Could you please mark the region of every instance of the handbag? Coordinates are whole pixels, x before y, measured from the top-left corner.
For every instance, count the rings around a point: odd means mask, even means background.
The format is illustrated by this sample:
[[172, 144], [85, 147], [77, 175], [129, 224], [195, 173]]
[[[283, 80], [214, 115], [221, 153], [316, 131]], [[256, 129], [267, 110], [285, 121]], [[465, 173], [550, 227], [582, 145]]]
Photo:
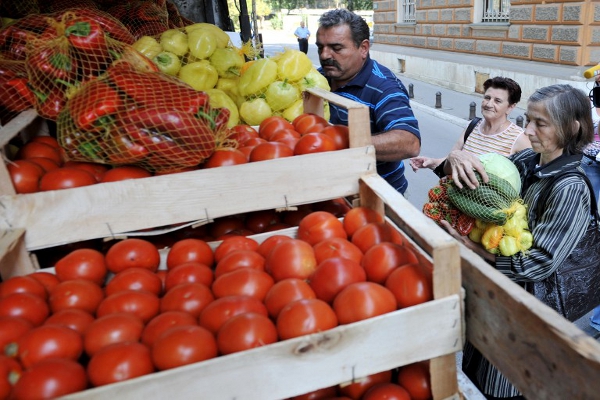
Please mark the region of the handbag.
[[[480, 117], [474, 117], [470, 122], [465, 131], [463, 143], [466, 142], [467, 139], [474, 129], [474, 128], [481, 119]], [[447, 175], [444, 172], [444, 167], [446, 160], [444, 159], [433, 171], [438, 177], [442, 178]]]
[[[543, 281], [530, 283], [526, 285], [531, 293], [537, 298], [554, 309], [570, 321], [574, 321], [580, 318], [600, 304], [600, 219], [592, 186], [587, 176], [576, 170], [572, 169], [558, 174], [552, 179], [552, 185], [562, 177], [569, 175], [577, 175], [582, 177], [588, 186], [591, 197], [591, 209], [592, 219], [583, 237], [572, 252], [553, 274]], [[541, 211], [539, 203], [537, 211], [539, 216]], [[540, 198], [547, 198], [545, 191]], [[546, 188], [553, 187], [549, 184]]]

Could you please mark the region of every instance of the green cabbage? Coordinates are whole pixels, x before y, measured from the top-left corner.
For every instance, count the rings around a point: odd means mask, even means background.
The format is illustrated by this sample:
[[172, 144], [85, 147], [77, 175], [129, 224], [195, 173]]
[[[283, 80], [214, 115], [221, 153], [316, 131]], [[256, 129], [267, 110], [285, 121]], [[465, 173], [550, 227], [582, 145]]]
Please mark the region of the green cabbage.
[[506, 157], [495, 153], [489, 153], [478, 156], [482, 163], [487, 174], [492, 174], [508, 182], [514, 189], [517, 193], [521, 193], [521, 179], [518, 171], [515, 165]]

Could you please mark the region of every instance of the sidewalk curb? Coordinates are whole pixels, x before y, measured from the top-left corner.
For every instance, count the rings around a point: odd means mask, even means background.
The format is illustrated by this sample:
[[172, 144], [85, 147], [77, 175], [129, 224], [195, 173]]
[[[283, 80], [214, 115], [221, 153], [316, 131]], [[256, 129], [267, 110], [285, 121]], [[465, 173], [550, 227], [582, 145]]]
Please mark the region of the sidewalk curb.
[[413, 100], [410, 101], [411, 108], [424, 112], [441, 119], [459, 126], [464, 128], [468, 125], [469, 121], [430, 107], [417, 102]]

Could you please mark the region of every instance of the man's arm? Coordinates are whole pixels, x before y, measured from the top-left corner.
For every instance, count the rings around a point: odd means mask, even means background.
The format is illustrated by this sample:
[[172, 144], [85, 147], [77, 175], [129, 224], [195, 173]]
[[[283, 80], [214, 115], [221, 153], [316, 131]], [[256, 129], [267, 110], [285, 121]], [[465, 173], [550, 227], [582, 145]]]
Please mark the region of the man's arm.
[[419, 138], [409, 131], [401, 130], [392, 130], [390, 131], [372, 136], [372, 142], [376, 151], [376, 157], [378, 161], [394, 162], [417, 156], [420, 151], [420, 142]]

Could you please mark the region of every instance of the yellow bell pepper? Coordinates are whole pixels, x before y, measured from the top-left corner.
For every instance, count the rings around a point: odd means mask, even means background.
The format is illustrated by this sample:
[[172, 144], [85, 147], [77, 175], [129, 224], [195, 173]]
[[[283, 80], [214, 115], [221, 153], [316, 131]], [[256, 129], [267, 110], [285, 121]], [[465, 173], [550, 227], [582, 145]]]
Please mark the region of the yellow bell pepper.
[[487, 251], [491, 252], [496, 253], [496, 251], [491, 251], [497, 249], [501, 240], [504, 235], [504, 231], [502, 227], [497, 225], [490, 225], [485, 231], [481, 239], [481, 243]]
[[265, 119], [272, 116], [272, 111], [266, 101], [262, 98], [256, 98], [251, 100], [245, 101], [240, 107], [239, 112], [240, 116], [245, 123], [249, 125], [259, 125]]
[[502, 256], [511, 256], [519, 252], [519, 248], [517, 240], [514, 236], [506, 235], [502, 237], [499, 243], [499, 251]]
[[153, 58], [153, 62], [157, 65], [160, 70], [168, 75], [177, 76], [181, 68], [181, 62], [179, 57], [175, 54], [167, 51], [163, 51]]
[[211, 64], [217, 69], [220, 77], [224, 78], [228, 78], [240, 76], [240, 70], [245, 62], [244, 58], [233, 48], [217, 48], [210, 57]]
[[151, 60], [163, 51], [163, 49], [159, 42], [154, 38], [150, 36], [141, 36], [137, 41], [133, 43], [132, 47], [139, 52]]
[[239, 78], [219, 78], [215, 88], [221, 90], [227, 94], [236, 104], [238, 107], [246, 100], [239, 93]]
[[287, 108], [300, 98], [300, 93], [298, 89], [285, 81], [275, 81], [268, 86], [265, 93], [265, 98], [272, 110], [277, 111]]
[[303, 99], [299, 99], [296, 101], [289, 107], [283, 111], [282, 116], [287, 120], [291, 122], [297, 117], [303, 114]]
[[274, 58], [278, 67], [279, 80], [287, 80], [290, 82], [296, 82], [300, 80], [310, 72], [313, 67], [312, 63], [306, 54], [298, 50], [290, 49], [288, 48], [282, 53]]
[[239, 87], [240, 95], [245, 96], [250, 96], [259, 94], [277, 79], [277, 64], [269, 58], [266, 58], [255, 61], [244, 73], [240, 79], [240, 85]]
[[209, 95], [209, 103], [212, 108], [227, 108], [230, 112], [230, 116], [227, 125], [228, 128], [230, 128], [238, 124], [239, 124], [239, 113], [238, 108], [234, 101], [223, 91], [218, 89], [209, 89], [205, 92]]
[[215, 68], [206, 60], [195, 62], [182, 66], [178, 75], [180, 79], [199, 91], [205, 91], [214, 88], [218, 80], [218, 74]]
[[533, 244], [533, 237], [531, 232], [526, 230], [525, 230], [523, 231], [522, 231], [518, 239], [519, 245], [521, 251], [525, 251], [529, 249]]
[[191, 25], [184, 27], [188, 34], [193, 31], [201, 29], [209, 31], [214, 35], [216, 42], [217, 48], [224, 48], [228, 46], [230, 41], [229, 35], [224, 31], [220, 28], [213, 24], [207, 23], [196, 23]]
[[188, 51], [188, 39], [186, 34], [184, 31], [177, 29], [169, 29], [160, 34], [160, 43], [164, 50], [176, 54], [177, 56], [181, 56], [185, 55]]
[[213, 54], [217, 47], [217, 43], [215, 35], [211, 31], [204, 29], [196, 29], [188, 32], [188, 43], [190, 54], [198, 59], [207, 59]]
[[328, 91], [331, 90], [327, 80], [318, 70], [313, 67], [304, 77], [297, 82], [299, 88], [302, 93], [304, 91], [308, 88], [315, 88], [313, 87], [321, 88]]

